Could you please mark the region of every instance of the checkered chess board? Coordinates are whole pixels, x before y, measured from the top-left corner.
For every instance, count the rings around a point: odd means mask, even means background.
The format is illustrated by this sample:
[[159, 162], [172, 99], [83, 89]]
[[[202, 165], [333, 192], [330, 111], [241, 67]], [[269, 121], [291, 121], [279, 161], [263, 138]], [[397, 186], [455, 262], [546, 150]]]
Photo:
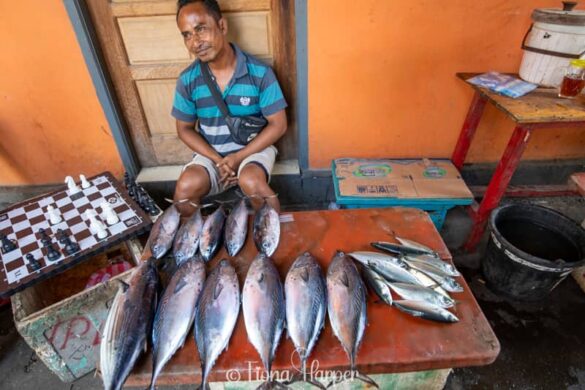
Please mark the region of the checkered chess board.
[[[71, 196], [66, 186], [62, 190], [40, 196], [12, 206], [0, 212], [0, 231], [16, 244], [16, 249], [5, 253], [0, 242], [0, 297], [6, 297], [43, 279], [67, 269], [81, 261], [97, 254], [112, 246], [149, 230], [152, 224], [151, 220], [145, 213], [129, 196], [119, 183], [108, 171], [88, 179], [90, 186]], [[100, 240], [95, 231], [90, 230], [90, 222], [85, 214], [85, 210], [94, 210], [97, 218], [106, 226], [108, 234], [105, 238]], [[47, 257], [47, 249], [40, 240], [39, 229], [44, 229], [54, 247], [62, 255], [52, 262]], [[59, 228], [73, 241], [79, 244], [80, 249], [69, 256], [56, 236]], [[103, 201], [107, 201], [120, 220], [111, 226], [107, 225], [100, 206]], [[50, 225], [47, 208], [50, 204], [58, 210], [63, 221], [54, 225]], [[27, 262], [26, 254], [32, 254], [41, 267], [37, 270]]]

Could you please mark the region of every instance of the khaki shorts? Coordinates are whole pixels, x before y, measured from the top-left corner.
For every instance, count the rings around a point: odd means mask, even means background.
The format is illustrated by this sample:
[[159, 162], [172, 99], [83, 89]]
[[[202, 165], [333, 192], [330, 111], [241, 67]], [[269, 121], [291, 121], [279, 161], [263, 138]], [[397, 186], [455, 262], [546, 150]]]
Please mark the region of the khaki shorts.
[[[235, 185], [236, 184], [226, 185], [220, 183], [220, 175], [219, 170], [214, 162], [208, 158], [202, 155], [194, 154], [193, 159], [183, 167], [183, 171], [191, 165], [198, 165], [205, 168], [209, 175], [211, 188], [208, 195], [215, 195], [222, 192]], [[239, 166], [237, 175], [239, 177], [242, 170], [247, 164], [252, 163], [258, 164], [265, 169], [269, 181], [271, 172], [274, 166], [276, 156], [278, 152], [275, 146], [269, 146], [269, 147], [257, 153], [251, 155], [244, 159]]]

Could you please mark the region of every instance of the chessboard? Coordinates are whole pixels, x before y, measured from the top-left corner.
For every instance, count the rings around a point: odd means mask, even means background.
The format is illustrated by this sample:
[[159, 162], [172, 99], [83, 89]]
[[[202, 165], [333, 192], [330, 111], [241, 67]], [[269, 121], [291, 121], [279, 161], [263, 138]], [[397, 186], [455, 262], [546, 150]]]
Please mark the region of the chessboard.
[[[7, 297], [31, 285], [58, 273], [62, 272], [78, 263], [128, 239], [147, 232], [151, 228], [152, 222], [148, 215], [130, 198], [127, 192], [108, 171], [84, 180], [85, 188], [79, 187], [72, 191], [70, 187], [30, 199], [0, 211], [0, 298]], [[118, 218], [115, 223], [108, 224], [101, 205], [105, 201], [109, 206], [103, 205]], [[50, 213], [58, 215], [60, 222], [51, 224]]]

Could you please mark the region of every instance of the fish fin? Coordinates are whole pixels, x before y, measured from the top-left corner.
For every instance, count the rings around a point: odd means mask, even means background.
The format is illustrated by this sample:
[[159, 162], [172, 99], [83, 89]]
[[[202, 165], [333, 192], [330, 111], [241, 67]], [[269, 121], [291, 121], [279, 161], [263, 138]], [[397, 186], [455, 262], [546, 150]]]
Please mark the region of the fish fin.
[[366, 375], [357, 371], [356, 372], [355, 378], [376, 388], [379, 389], [379, 387], [378, 385], [373, 379]]
[[308, 282], [309, 278], [309, 273], [307, 269], [305, 268], [304, 268], [301, 273], [301, 275], [300, 275], [304, 282]]
[[120, 279], [117, 279], [118, 283], [119, 282], [123, 292], [125, 293], [128, 289], [130, 287], [127, 283]]
[[341, 281], [345, 286], [349, 288], [349, 280], [348, 276], [346, 272], [343, 272], [341, 277]]
[[219, 283], [217, 284], [216, 285], [214, 291], [214, 299], [216, 299], [218, 298], [220, 294], [223, 289], [223, 285]]
[[177, 284], [173, 292], [175, 294], [182, 290], [183, 288], [187, 286], [187, 281], [186, 283], [185, 279], [181, 279]]

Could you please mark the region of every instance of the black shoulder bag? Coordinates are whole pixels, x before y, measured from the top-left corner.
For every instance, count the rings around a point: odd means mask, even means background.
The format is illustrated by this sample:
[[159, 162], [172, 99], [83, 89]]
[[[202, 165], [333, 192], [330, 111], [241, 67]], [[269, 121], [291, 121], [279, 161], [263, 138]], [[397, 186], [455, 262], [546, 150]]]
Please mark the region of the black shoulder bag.
[[262, 117], [251, 116], [233, 117], [230, 114], [227, 107], [216, 86], [212, 81], [210, 71], [207, 63], [201, 62], [202, 75], [204, 80], [210, 91], [215, 102], [222, 114], [225, 120], [231, 134], [236, 143], [243, 145], [247, 144], [258, 135], [258, 134], [268, 123], [266, 119]]

